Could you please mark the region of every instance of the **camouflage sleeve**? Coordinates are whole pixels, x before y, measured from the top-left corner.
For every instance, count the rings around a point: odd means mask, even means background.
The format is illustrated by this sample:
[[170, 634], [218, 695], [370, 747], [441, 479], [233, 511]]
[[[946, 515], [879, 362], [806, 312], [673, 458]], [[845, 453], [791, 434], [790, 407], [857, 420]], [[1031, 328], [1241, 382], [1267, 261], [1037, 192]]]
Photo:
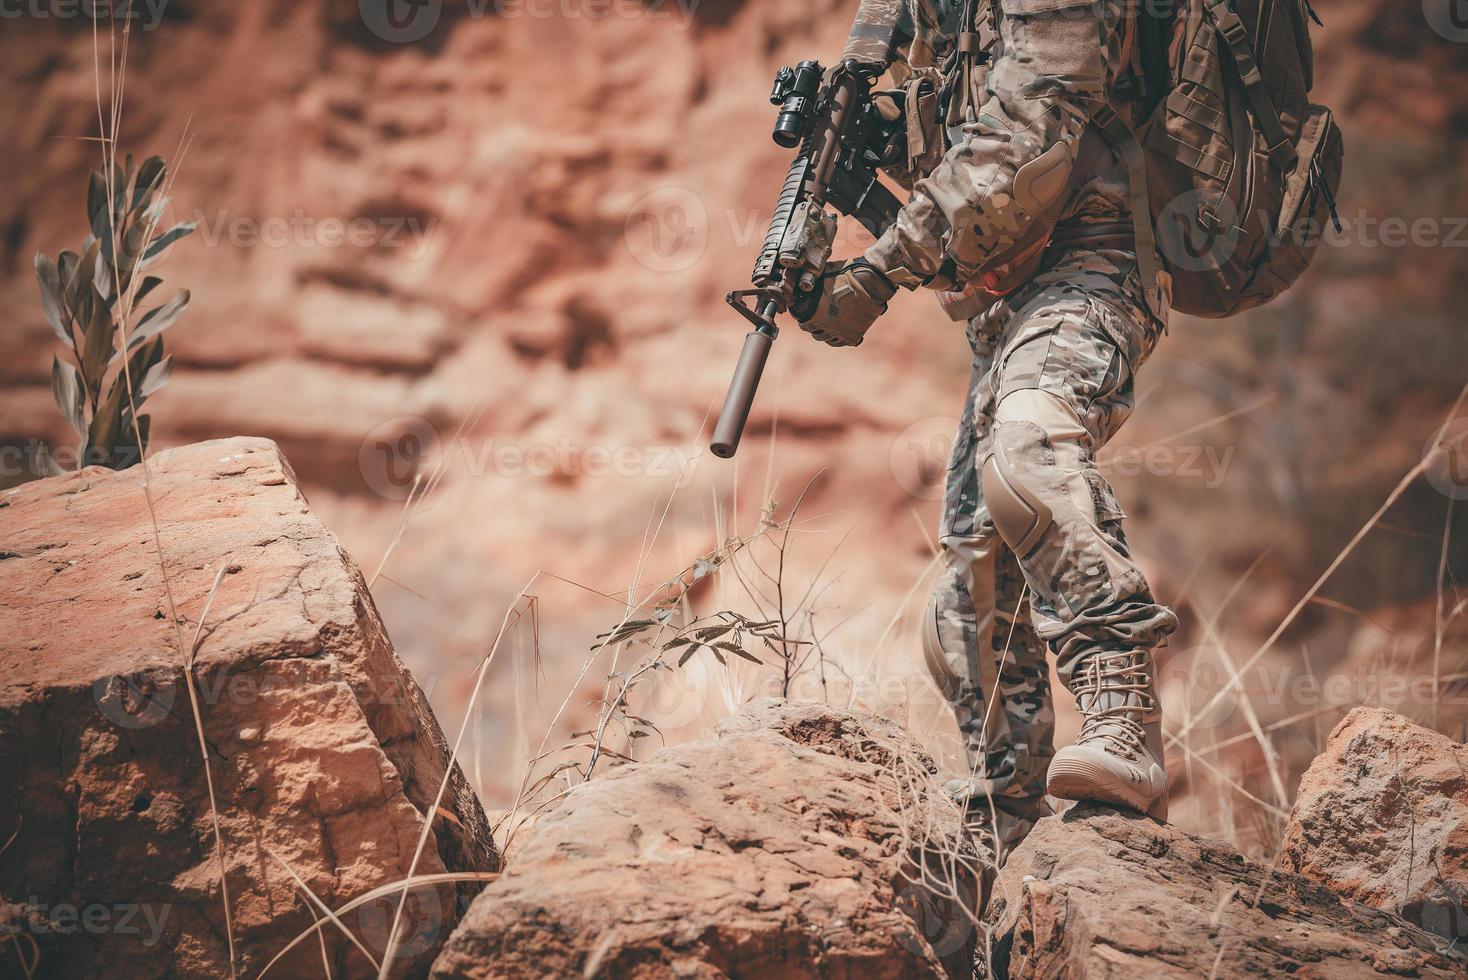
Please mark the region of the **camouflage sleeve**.
[[1060, 211], [1082, 137], [1114, 74], [1119, 46], [1113, 4], [1105, 0], [996, 0], [1001, 9], [999, 46], [989, 72], [987, 97], [974, 119], [962, 125], [962, 135], [927, 178], [917, 182], [896, 223], [866, 253], [867, 260], [902, 286], [948, 288], [1009, 264], [1047, 238]]

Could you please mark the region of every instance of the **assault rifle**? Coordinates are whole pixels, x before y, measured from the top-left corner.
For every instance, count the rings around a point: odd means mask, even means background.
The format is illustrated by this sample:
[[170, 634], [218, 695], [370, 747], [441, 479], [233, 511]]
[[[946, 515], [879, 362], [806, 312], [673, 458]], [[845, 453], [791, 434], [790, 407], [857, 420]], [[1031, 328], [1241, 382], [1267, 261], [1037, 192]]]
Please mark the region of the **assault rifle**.
[[826, 206], [855, 219], [877, 237], [894, 222], [901, 203], [878, 179], [877, 170], [893, 140], [904, 140], [902, 120], [885, 120], [872, 103], [871, 82], [885, 70], [885, 63], [847, 58], [829, 72], [814, 60], [779, 69], [770, 99], [779, 109], [772, 136], [779, 146], [799, 149], [786, 177], [752, 276], [753, 288], [730, 292], [725, 300], [754, 326], [747, 335], [710, 445], [713, 454], [728, 459], [736, 452], [765, 363], [778, 332], [776, 317], [815, 299], [832, 248], [837, 218]]

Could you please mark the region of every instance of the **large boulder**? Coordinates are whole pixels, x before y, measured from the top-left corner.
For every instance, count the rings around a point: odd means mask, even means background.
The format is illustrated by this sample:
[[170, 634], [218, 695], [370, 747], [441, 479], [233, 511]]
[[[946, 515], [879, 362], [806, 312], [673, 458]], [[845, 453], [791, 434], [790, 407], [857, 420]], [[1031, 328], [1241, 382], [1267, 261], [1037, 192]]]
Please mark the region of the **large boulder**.
[[[968, 976], [975, 929], [953, 899], [972, 901], [974, 863], [957, 810], [936, 789], [929, 762], [912, 740], [893, 723], [817, 705], [761, 700], [743, 708], [709, 740], [668, 748], [580, 785], [514, 849], [506, 874], [481, 894], [433, 967], [437, 978], [606, 977], [668, 978], [793, 977], [892, 978]], [[928, 885], [913, 885], [922, 852], [928, 852]]]
[[1466, 964], [1440, 951], [1448, 944], [1386, 912], [1342, 899], [1324, 887], [1299, 876], [1247, 860], [1226, 844], [1193, 836], [1142, 817], [1083, 804], [1060, 816], [1042, 820], [1001, 870], [986, 916], [995, 938], [993, 975], [1001, 977], [1174, 978], [1362, 978], [1387, 976], [1462, 977]]
[[1333, 730], [1325, 748], [1302, 779], [1283, 845], [1283, 866], [1314, 879], [1351, 898], [1390, 911], [1460, 944], [1468, 939], [1468, 747], [1381, 708], [1357, 708]]
[[[220, 823], [237, 973], [253, 976], [315, 917], [288, 869], [333, 909], [407, 873], [449, 761], [445, 740], [421, 691], [390, 645], [360, 572], [306, 505], [290, 468], [271, 441], [233, 438], [158, 453], [148, 465], [117, 473], [95, 468], [25, 485], [0, 496], [0, 637], [0, 844], [14, 834], [0, 864], [7, 970], [19, 950], [39, 976], [216, 977], [232, 975], [212, 812]], [[493, 870], [498, 860], [483, 810], [456, 766], [416, 870], [431, 873]], [[472, 893], [449, 885], [417, 891], [407, 905], [411, 924], [394, 976], [424, 970]], [[278, 964], [276, 975], [320, 975], [325, 959], [334, 977], [373, 974], [366, 955], [329, 927]], [[381, 958], [392, 906], [379, 900], [344, 917], [363, 946]], [[211, 803], [184, 667], [190, 648], [196, 648], [194, 678], [216, 802]]]

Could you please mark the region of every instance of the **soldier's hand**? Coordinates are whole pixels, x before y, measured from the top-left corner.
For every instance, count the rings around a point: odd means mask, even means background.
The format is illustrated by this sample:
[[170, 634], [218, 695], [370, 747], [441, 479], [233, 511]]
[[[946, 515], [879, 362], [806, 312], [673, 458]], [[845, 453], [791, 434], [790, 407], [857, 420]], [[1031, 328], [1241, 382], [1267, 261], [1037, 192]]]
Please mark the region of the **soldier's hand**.
[[800, 322], [801, 328], [818, 340], [835, 347], [858, 346], [870, 327], [885, 310], [896, 289], [887, 277], [863, 258], [831, 264], [821, 279], [817, 289], [807, 300], [792, 311]]

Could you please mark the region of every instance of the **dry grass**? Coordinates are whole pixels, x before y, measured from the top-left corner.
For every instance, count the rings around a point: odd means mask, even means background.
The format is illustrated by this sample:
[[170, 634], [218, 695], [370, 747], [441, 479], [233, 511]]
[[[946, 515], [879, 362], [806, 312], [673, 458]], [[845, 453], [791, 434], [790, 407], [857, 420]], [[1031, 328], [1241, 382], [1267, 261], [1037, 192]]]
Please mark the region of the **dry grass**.
[[[454, 872], [412, 876], [378, 886], [356, 897], [333, 910], [333, 921], [340, 922], [340, 918], [374, 901], [423, 888], [436, 888], [441, 885], [471, 882], [485, 883], [495, 881], [499, 876], [498, 872]], [[302, 943], [319, 934], [326, 924], [325, 920], [318, 918], [313, 925], [298, 935], [272, 958], [257, 975], [257, 980], [261, 980], [286, 956]], [[391, 959], [385, 958], [383, 962], [390, 965]]]
[[916, 898], [916, 918], [925, 938], [939, 946], [954, 944], [954, 949], [938, 949], [941, 956], [955, 951], [958, 944], [971, 945], [984, 965], [987, 977], [993, 943], [989, 928], [980, 917], [978, 905], [997, 872], [992, 854], [963, 830], [966, 813], [943, 789], [940, 775], [929, 768], [930, 760], [900, 748], [886, 763], [883, 774], [891, 783], [892, 817], [898, 831], [895, 841], [896, 851], [909, 857], [899, 870], [899, 879]]

